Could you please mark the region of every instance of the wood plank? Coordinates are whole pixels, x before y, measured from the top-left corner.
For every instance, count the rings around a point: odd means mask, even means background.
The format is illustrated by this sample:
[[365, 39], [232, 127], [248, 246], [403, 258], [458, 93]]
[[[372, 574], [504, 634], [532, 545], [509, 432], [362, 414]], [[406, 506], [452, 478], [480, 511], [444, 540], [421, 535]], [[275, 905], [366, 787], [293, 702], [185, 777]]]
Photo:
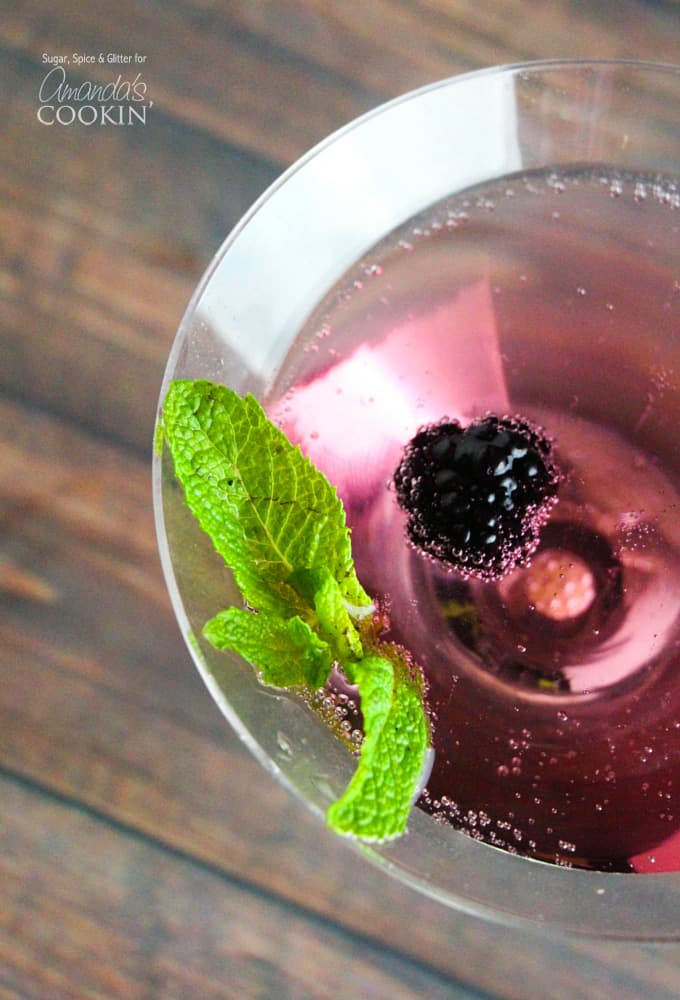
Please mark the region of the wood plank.
[[[321, 921], [285, 902], [262, 898], [260, 893], [51, 798], [0, 776], [3, 810], [0, 825], [0, 881], [4, 903], [0, 909], [0, 994], [7, 1000], [78, 998], [199, 998], [264, 997], [301, 1000], [339, 996], [415, 1000], [419, 997], [473, 999], [473, 995], [454, 982], [406, 958], [387, 953], [327, 921]], [[351, 955], [351, 961], [337, 962], [337, 954]]]
[[[328, 122], [345, 123], [377, 102], [374, 95], [362, 91], [360, 85], [350, 80], [335, 82], [308, 60], [264, 38], [250, 36], [216, 15], [213, 7], [205, 12], [189, 4], [148, 3], [141, 6], [129, 0], [120, 0], [113, 9], [105, 0], [95, 0], [70, 10], [67, 18], [59, 8], [34, 0], [10, 0], [5, 5], [0, 33], [0, 43], [36, 59], [36, 70], [42, 53], [139, 52], [147, 57], [144, 75], [155, 107], [262, 157], [281, 163], [290, 163], [329, 132]], [[111, 66], [97, 64], [73, 72], [73, 78], [111, 81]], [[45, 71], [44, 67], [36, 73], [35, 93]]]
[[[146, 129], [101, 129], [85, 138], [81, 132], [43, 127], [35, 119], [35, 66], [11, 57], [0, 59], [0, 83], [4, 93], [13, 95], [0, 154], [0, 229], [3, 245], [0, 273], [3, 307], [0, 331], [0, 387], [148, 454], [160, 380], [172, 339], [197, 279], [227, 232], [278, 172], [275, 167], [224, 147], [211, 137], [159, 115]], [[49, 182], [45, 182], [45, 163], [51, 164]]]
[[[53, 7], [35, 1], [7, 4], [0, 37], [6, 48], [0, 61], [0, 83], [8, 97], [1, 112], [6, 120], [5, 140], [0, 148], [1, 228], [4, 246], [0, 277], [4, 308], [0, 339], [0, 387], [144, 452], [148, 447], [161, 374], [181, 313], [205, 265], [233, 224], [284, 165], [331, 130], [380, 101], [431, 79], [484, 63], [554, 53], [566, 33], [576, 33], [586, 50], [603, 55], [628, 55], [634, 36], [639, 54], [670, 59], [680, 43], [680, 22], [662, 9], [651, 11], [637, 0], [624, 0], [615, 11], [625, 30], [612, 32], [613, 6], [608, 2], [603, 13], [562, 1], [543, 14], [522, 0], [496, 6], [431, 3], [425, 13], [397, 0], [379, 0], [361, 19], [353, 16], [351, 5], [291, 2], [231, 5], [223, 13], [193, 2], [174, 6], [159, 33], [153, 10], [126, 3], [114, 9], [103, 1], [78, 7], [68, 19]], [[45, 70], [41, 52], [108, 47], [126, 50], [130, 36], [153, 47], [148, 69], [150, 87], [159, 79], [162, 93], [145, 128], [48, 128], [35, 118], [38, 86]], [[96, 70], [108, 82], [111, 68]], [[214, 127], [203, 119], [220, 116]]]
[[[660, 997], [670, 995], [680, 967], [680, 947], [633, 953], [628, 945], [602, 946], [580, 940], [549, 939], [539, 931], [509, 931], [441, 908], [384, 876], [325, 830], [249, 756], [210, 703], [182, 645], [163, 590], [155, 553], [145, 464], [49, 418], [0, 401], [0, 528], [6, 560], [39, 583], [37, 596], [7, 592], [0, 603], [0, 768], [33, 782], [240, 879], [394, 947], [446, 974], [501, 995], [523, 997], [532, 981], [544, 996], [563, 996], [574, 983], [574, 962], [591, 980], [589, 997], [606, 998], [615, 984], [618, 996], [633, 998], [647, 987]], [[552, 993], [544, 991], [545, 961], [551, 966]]]
[[[634, 58], [677, 63], [680, 28], [676, 5], [670, 3], [667, 10], [638, 0], [601, 0], [596, 4], [582, 4], [561, 0], [540, 6], [528, 0], [504, 0], [493, 4], [454, 0], [433, 0], [415, 5], [407, 0], [375, 0], [363, 8], [360, 17], [352, 4], [336, 4], [321, 0], [273, 0], [263, 3], [230, 5], [220, 16], [259, 37], [273, 40], [343, 78], [360, 80], [363, 87], [387, 98], [429, 82], [475, 68], [541, 58]], [[209, 0], [192, 0], [205, 10]], [[572, 40], [567, 54], [564, 45], [565, 36]]]
[[[0, 772], [0, 886], [0, 996], [231, 996], [401, 995], [455, 996], [449, 976], [506, 997], [677, 998], [680, 949], [549, 937], [537, 930], [507, 930], [440, 908], [372, 868], [324, 830], [249, 756], [210, 702], [181, 643], [160, 576], [150, 513], [147, 463], [106, 444], [105, 438], [147, 455], [161, 369], [183, 306], [205, 264], [227, 231], [276, 173], [322, 136], [380, 100], [460, 69], [538, 55], [561, 55], [568, 36], [573, 53], [677, 60], [680, 27], [676, 4], [615, 0], [588, 6], [564, 0], [540, 7], [527, 0], [472, 5], [468, 0], [372, 0], [357, 17], [355, 6], [320, 0], [270, 0], [217, 6], [206, 0], [66, 6], [31, 0], [5, 0], [0, 27], [3, 142], [0, 146], [0, 291], [4, 305], [0, 331], [0, 512]], [[129, 50], [131, 45], [149, 56], [147, 74], [155, 112], [142, 129], [48, 129], [34, 120], [42, 51]]]
[[[112, 6], [98, 0], [77, 7], [66, 18], [59, 9], [35, 0], [6, 2], [0, 41], [37, 59], [43, 51], [61, 53], [109, 50], [127, 52], [131, 47], [148, 56], [147, 78], [158, 106], [274, 162], [290, 163], [333, 129], [383, 100], [435, 80], [472, 68], [536, 58], [564, 57], [564, 37], [571, 38], [570, 57], [631, 58], [676, 62], [680, 30], [676, 11], [635, 0], [605, 0], [596, 4], [579, 4], [566, 0], [538, 6], [530, 0], [509, 0], [491, 5], [459, 0], [433, 0], [416, 6], [406, 0], [373, 0], [357, 14], [355, 5], [319, 0], [266, 0], [215, 7], [209, 0], [189, 0], [171, 5], [153, 2], [140, 7], [129, 0]], [[96, 65], [87, 69], [89, 76], [108, 82], [111, 72]]]

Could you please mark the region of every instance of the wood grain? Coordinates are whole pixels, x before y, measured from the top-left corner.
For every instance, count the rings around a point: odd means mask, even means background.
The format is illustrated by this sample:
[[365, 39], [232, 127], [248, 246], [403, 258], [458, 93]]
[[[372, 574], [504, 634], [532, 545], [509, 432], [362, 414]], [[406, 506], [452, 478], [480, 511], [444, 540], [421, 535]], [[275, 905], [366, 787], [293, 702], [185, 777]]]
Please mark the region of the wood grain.
[[15, 56], [0, 60], [2, 92], [15, 94], [0, 155], [0, 230], [3, 235], [0, 286], [3, 290], [3, 328], [0, 340], [0, 386], [9, 392], [149, 454], [159, 383], [172, 339], [198, 276], [228, 231], [250, 204], [273, 179], [277, 169], [236, 151], [226, 149], [201, 132], [159, 115], [142, 133], [131, 129], [101, 129], [88, 145], [88, 172], [78, 161], [83, 142], [82, 130], [59, 129], [56, 133], [35, 120], [36, 67]]
[[[181, 642], [160, 577], [148, 499], [148, 472], [144, 463], [47, 416], [0, 401], [0, 465], [5, 473], [0, 484], [0, 539], [15, 568], [40, 583], [41, 595], [5, 593], [0, 629], [0, 769], [75, 804], [82, 803], [95, 814], [247, 884], [385, 943], [446, 975], [518, 998], [533, 976], [544, 979], [538, 956], [550, 954], [554, 997], [569, 985], [574, 957], [591, 972], [591, 997], [608, 997], [613, 979], [599, 949], [579, 941], [551, 941], [539, 933], [508, 932], [450, 913], [433, 915], [433, 906], [371, 868], [303, 813], [295, 800], [263, 772], [229, 730], [207, 696]], [[668, 949], [663, 959], [650, 960], [645, 971], [661, 997], [677, 973]], [[617, 987], [622, 997], [635, 997], [635, 964]], [[411, 923], [394, 922], [392, 915], [407, 905]], [[491, 946], [497, 959], [490, 966], [484, 957]], [[620, 949], [619, 967], [626, 969], [626, 950]]]
[[[647, 58], [669, 63], [677, 59], [679, 32], [677, 13], [634, 0], [602, 0], [594, 6], [573, 0], [557, 0], [546, 6], [523, 0], [508, 0], [493, 5], [447, 0], [412, 3], [407, 0], [372, 0], [357, 13], [356, 6], [324, 0], [273, 0], [215, 6], [207, 1], [139, 4], [126, 0], [114, 6], [98, 0], [67, 11], [39, 0], [7, 1], [0, 37], [8, 47], [39, 58], [42, 52], [72, 52], [77, 38], [81, 51], [129, 51], [131, 38], [137, 51], [147, 54], [154, 99], [168, 112], [277, 163], [290, 163], [332, 130], [383, 99], [474, 67], [539, 58]], [[108, 76], [95, 66], [87, 74]]]
[[[128, 2], [113, 7], [101, 0], [65, 13], [56, 6], [31, 0], [7, 3], [0, 26], [0, 82], [8, 95], [6, 140], [0, 150], [0, 192], [3, 196], [2, 230], [5, 243], [0, 277], [6, 316], [0, 347], [0, 387], [143, 451], [148, 445], [155, 407], [155, 392], [176, 326], [199, 275], [233, 224], [282, 168], [331, 131], [381, 101], [431, 80], [484, 64], [561, 54], [564, 36], [580, 38], [578, 55], [639, 56], [671, 60], [680, 48], [680, 20], [667, 11], [627, 0], [592, 7], [561, 1], [542, 9], [519, 0], [495, 6], [442, 3], [375, 2], [357, 19], [350, 5], [290, 2], [234, 4], [219, 12], [199, 4], [144, 5]], [[144, 129], [46, 128], [34, 116], [43, 72], [42, 52], [127, 51], [130, 37], [148, 59], [147, 75], [155, 106]], [[111, 76], [109, 67], [68, 68], [73, 80]], [[113, 370], [125, 374], [124, 391], [109, 379]], [[87, 143], [87, 170], [79, 153]]]
[[[341, 124], [376, 103], [374, 94], [363, 91], [355, 81], [333, 78], [312, 60], [293, 52], [270, 35], [247, 33], [232, 22], [228, 11], [240, 5], [231, 3], [223, 14], [188, 2], [168, 5], [158, 1], [143, 4], [122, 0], [114, 7], [102, 0], [72, 8], [65, 18], [63, 9], [35, 0], [7, 2], [0, 35], [7, 48], [27, 54], [37, 61], [43, 52], [72, 52], [77, 38], [80, 52], [101, 51], [128, 52], [133, 38], [135, 50], [146, 55], [151, 96], [161, 110], [227, 142], [279, 163], [289, 163], [327, 135], [329, 118]], [[80, 76], [108, 80], [111, 72], [95, 65]]]
[[[0, 22], [0, 249], [0, 997], [115, 997], [477, 997], [480, 990], [497, 997], [661, 998], [680, 997], [680, 946], [651, 947], [548, 936], [539, 929], [505, 929], [440, 907], [389, 879], [325, 831], [254, 760], [226, 726], [191, 665], [170, 608], [157, 558], [150, 502], [149, 461], [153, 420], [163, 366], [184, 306], [204, 268], [233, 224], [283, 168], [325, 135], [381, 101], [437, 78], [480, 66], [541, 56], [628, 56], [673, 61], [680, 50], [679, 5], [628, 0], [472, 3], [467, 0], [372, 0], [361, 7], [323, 0], [257, 0], [219, 5], [198, 0], [82, 4], [4, 0]], [[154, 109], [145, 128], [46, 128], [34, 118], [45, 52], [103, 51], [143, 51]]]
[[[0, 912], [0, 991], [3, 996], [57, 1000], [64, 998], [174, 998], [271, 997], [303, 1000], [343, 995], [370, 998], [458, 998], [475, 996], [452, 981], [408, 959], [383, 950], [333, 924], [311, 919], [301, 908], [262, 897], [260, 893], [197, 864], [164, 851], [148, 841], [8, 779], [0, 778], [3, 815], [0, 831], [0, 875], [4, 902]], [[30, 874], [25, 872], [24, 857], [31, 856]], [[339, 952], [348, 956], [341, 964], [335, 959]]]

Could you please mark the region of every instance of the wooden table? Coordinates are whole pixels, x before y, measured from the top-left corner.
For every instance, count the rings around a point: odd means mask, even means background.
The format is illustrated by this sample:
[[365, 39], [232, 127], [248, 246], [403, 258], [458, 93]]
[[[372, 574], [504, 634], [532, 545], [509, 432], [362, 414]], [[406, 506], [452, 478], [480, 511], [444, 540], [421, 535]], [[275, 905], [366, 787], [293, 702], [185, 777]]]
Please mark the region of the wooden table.
[[[680, 7], [672, 0], [601, 0], [597, 3], [463, 0], [252, 0], [215, 5], [204, 0], [63, 2], [4, 0], [0, 8], [2, 291], [0, 358], [0, 992], [2, 998], [195, 998], [636, 997], [680, 997], [680, 945], [653, 946], [550, 938], [538, 931], [508, 930], [438, 907], [350, 856], [345, 845], [323, 830], [258, 766], [227, 728], [195, 673], [172, 616], [156, 553], [149, 483], [152, 424], [163, 366], [185, 303], [209, 259], [242, 213], [283, 168], [332, 130], [390, 97], [437, 78], [490, 64], [560, 55], [633, 57], [676, 62], [680, 53]], [[39, 88], [50, 66], [42, 55], [71, 55], [68, 79], [104, 83], [140, 72], [153, 104], [144, 126], [50, 124], [38, 121]], [[99, 52], [146, 57], [133, 65], [98, 62]], [[95, 64], [75, 64], [75, 55], [95, 55]]]

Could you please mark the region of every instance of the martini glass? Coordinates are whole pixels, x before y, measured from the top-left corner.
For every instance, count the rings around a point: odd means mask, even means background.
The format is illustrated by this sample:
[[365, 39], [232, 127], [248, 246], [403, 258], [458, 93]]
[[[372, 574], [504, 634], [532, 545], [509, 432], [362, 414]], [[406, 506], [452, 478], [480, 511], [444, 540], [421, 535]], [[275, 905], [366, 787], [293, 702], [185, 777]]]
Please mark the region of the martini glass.
[[[679, 261], [680, 151], [677, 124], [680, 69], [631, 62], [544, 62], [483, 71], [440, 82], [389, 103], [336, 133], [295, 164], [259, 200], [222, 245], [190, 301], [169, 357], [160, 402], [171, 379], [203, 377], [255, 395], [333, 480], [347, 505], [360, 577], [371, 574], [376, 552], [387, 552], [390, 571], [369, 582], [392, 599], [400, 638], [424, 662], [436, 695], [463, 680], [467, 716], [481, 704], [478, 739], [506, 737], [510, 711], [530, 744], [547, 718], [561, 739], [568, 719], [584, 721], [583, 742], [605, 739], [621, 773], [606, 780], [652, 786], [658, 774], [680, 782], [680, 713], [672, 683], [680, 617], [680, 593], [673, 500], [680, 471], [675, 455], [680, 403]], [[435, 763], [434, 790], [411, 815], [406, 835], [384, 846], [349, 844], [391, 874], [445, 905], [512, 924], [531, 922], [590, 935], [655, 940], [680, 938], [680, 792], [666, 792], [662, 827], [637, 850], [629, 871], [588, 870], [570, 863], [571, 840], [563, 836], [555, 857], [528, 849], [529, 827], [493, 838], [480, 822], [511, 829], [512, 822], [459, 806]], [[419, 425], [444, 415], [469, 420], [490, 411], [523, 414], [547, 427], [565, 467], [565, 495], [531, 568], [481, 591], [421, 559], [403, 542], [393, 494], [384, 486], [402, 447]], [[154, 501], [160, 552], [173, 606], [193, 660], [222, 712], [257, 758], [319, 818], [346, 787], [356, 762], [336, 733], [344, 711], [331, 692], [311, 702], [265, 688], [240, 657], [215, 650], [200, 637], [205, 621], [240, 597], [234, 583], [186, 507], [166, 452], [154, 457]], [[524, 762], [518, 746], [507, 761], [461, 754], [461, 790], [482, 783], [491, 764], [499, 780]], [[610, 800], [581, 791], [598, 785], [601, 767], [580, 776], [569, 835]], [[641, 712], [659, 763], [624, 757], [642, 752], [631, 736]], [[450, 612], [451, 601], [487, 629], [481, 646]], [[533, 242], [534, 254], [513, 271], [515, 255]], [[448, 748], [440, 736], [437, 754], [442, 761]], [[517, 783], [518, 801], [531, 788]]]

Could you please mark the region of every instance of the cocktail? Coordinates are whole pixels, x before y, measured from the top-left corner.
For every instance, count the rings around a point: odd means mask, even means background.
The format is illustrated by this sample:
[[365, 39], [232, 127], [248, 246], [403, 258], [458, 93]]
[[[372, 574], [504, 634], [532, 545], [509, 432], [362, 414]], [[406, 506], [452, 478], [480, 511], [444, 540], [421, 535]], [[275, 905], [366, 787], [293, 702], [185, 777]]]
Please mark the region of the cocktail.
[[[599, 934], [661, 939], [680, 936], [680, 471], [680, 153], [675, 116], [680, 70], [632, 63], [553, 63], [490, 70], [440, 83], [387, 105], [332, 137], [296, 165], [262, 198], [221, 248], [187, 310], [169, 361], [161, 403], [172, 381], [206, 379], [258, 397], [270, 419], [336, 487], [347, 517], [358, 579], [383, 612], [387, 640], [406, 650], [425, 675], [433, 750], [403, 837], [360, 849], [392, 873], [447, 904], [509, 920], [532, 919]], [[273, 693], [242, 658], [206, 642], [203, 627], [228, 605], [243, 606], [242, 594], [185, 503], [168, 449], [155, 459], [156, 507], [162, 556], [175, 609], [197, 665], [226, 716], [260, 759], [321, 816], [342, 793], [357, 763], [350, 752], [362, 739], [361, 702], [348, 678], [334, 672], [318, 690]]]

